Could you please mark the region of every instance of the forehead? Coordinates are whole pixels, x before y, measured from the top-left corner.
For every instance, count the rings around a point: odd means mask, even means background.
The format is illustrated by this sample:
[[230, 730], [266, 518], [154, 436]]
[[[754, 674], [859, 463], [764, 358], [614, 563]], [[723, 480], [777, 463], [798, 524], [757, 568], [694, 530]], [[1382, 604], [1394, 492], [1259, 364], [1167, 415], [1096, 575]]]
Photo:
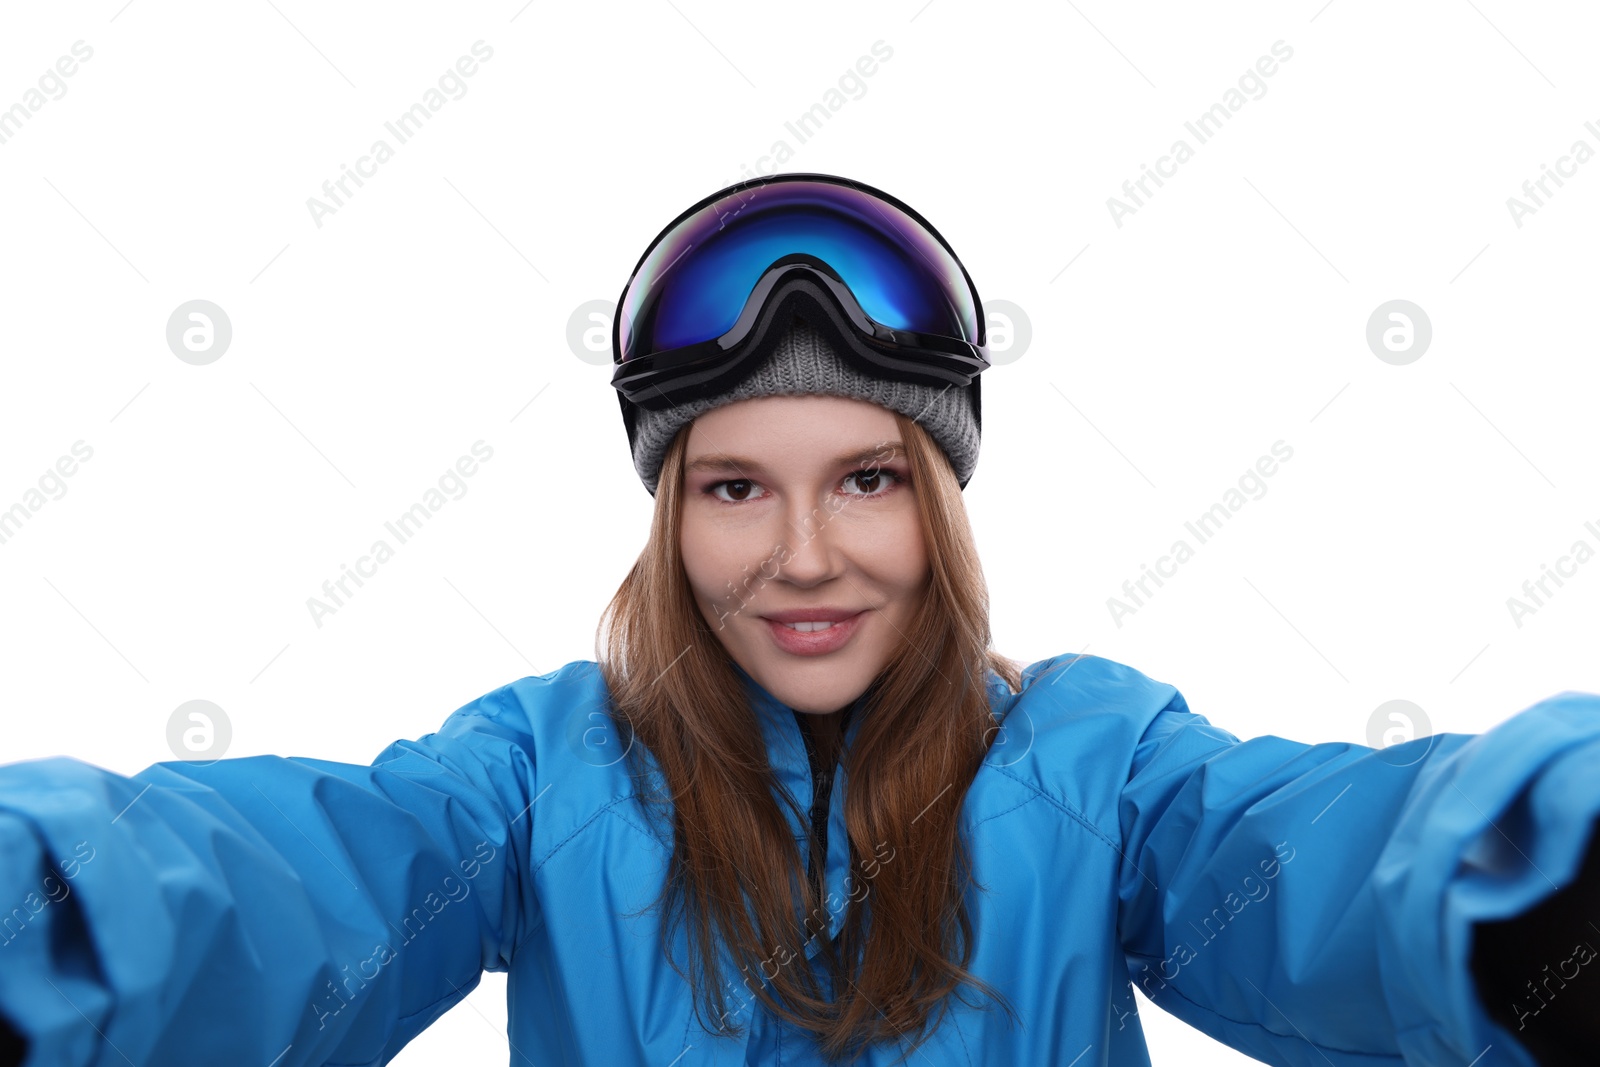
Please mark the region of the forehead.
[[685, 456], [689, 469], [710, 469], [713, 463], [720, 467], [727, 457], [749, 459], [747, 466], [807, 468], [860, 459], [889, 459], [901, 436], [895, 414], [887, 408], [854, 398], [807, 395], [763, 397], [726, 404], [697, 418], [690, 426]]
[[690, 426], [689, 455], [717, 448], [720, 442], [738, 440], [752, 446], [799, 434], [811, 436], [845, 434], [887, 435], [897, 428], [894, 411], [861, 399], [828, 395], [785, 395], [754, 398], [722, 405], [697, 417]]

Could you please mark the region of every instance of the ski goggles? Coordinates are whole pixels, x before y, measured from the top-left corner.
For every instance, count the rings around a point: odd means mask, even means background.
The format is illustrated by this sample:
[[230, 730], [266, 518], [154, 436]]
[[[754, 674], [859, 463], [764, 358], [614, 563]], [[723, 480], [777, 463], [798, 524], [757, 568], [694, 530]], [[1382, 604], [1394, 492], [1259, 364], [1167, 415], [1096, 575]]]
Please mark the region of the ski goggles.
[[983, 310], [974, 284], [948, 244], [928, 222], [903, 202], [871, 187], [836, 176], [806, 173], [770, 176], [732, 185], [686, 210], [649, 245], [625, 287], [613, 320], [613, 385], [627, 404], [656, 410], [728, 391], [757, 366], [795, 313], [806, 314], [857, 368], [870, 375], [932, 385], [976, 387], [976, 376], [989, 366]]

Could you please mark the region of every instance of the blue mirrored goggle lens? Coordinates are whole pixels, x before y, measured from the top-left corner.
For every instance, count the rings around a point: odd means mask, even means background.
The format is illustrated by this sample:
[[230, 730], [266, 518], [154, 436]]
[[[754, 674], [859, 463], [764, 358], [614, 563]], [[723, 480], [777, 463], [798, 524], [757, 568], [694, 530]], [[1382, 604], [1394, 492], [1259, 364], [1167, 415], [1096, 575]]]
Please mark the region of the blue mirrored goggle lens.
[[796, 253], [810, 254], [827, 263], [851, 291], [865, 314], [886, 327], [979, 343], [979, 308], [959, 262], [928, 229], [896, 206], [851, 186], [817, 181], [779, 181], [742, 190], [713, 202], [677, 224], [648, 254], [631, 281], [619, 311], [620, 361], [716, 339], [733, 327], [759, 278], [777, 259]]

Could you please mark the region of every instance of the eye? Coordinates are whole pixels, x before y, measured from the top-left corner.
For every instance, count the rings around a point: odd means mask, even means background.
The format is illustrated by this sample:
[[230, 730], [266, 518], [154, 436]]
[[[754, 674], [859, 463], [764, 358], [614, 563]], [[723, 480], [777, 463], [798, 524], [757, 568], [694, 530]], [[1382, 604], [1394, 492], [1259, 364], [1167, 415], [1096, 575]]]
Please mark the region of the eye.
[[[902, 481], [901, 476], [893, 471], [881, 468], [860, 469], [846, 476], [843, 484], [848, 485], [853, 481], [865, 491], [858, 493], [848, 493], [844, 495], [868, 498], [881, 497], [892, 491], [893, 487]], [[886, 488], [880, 489], [885, 483], [885, 479], [890, 479]]]
[[[755, 483], [745, 479], [718, 482], [706, 487], [705, 492], [726, 503], [740, 503], [750, 498], [740, 493], [747, 494], [753, 491]], [[735, 493], [735, 498], [731, 500], [720, 495], [719, 491], [725, 487], [741, 487], [739, 493]]]
[[[899, 473], [883, 468], [863, 468], [846, 475], [840, 484], [847, 486], [853, 483], [862, 491], [856, 492], [845, 490], [842, 495], [864, 499], [875, 499], [885, 496], [905, 480]], [[736, 479], [717, 482], [707, 486], [703, 491], [720, 502], [732, 504], [744, 503], [759, 498], [755, 495], [756, 483], [748, 479]]]

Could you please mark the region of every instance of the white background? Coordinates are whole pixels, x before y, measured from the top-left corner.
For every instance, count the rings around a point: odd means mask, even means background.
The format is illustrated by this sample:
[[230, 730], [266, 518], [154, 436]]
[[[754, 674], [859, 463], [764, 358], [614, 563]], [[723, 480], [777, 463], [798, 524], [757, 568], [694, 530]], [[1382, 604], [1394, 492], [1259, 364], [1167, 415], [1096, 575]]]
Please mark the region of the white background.
[[[1026, 662], [1086, 649], [1180, 686], [1193, 708], [1238, 734], [1365, 741], [1377, 705], [1407, 698], [1440, 730], [1478, 732], [1560, 689], [1599, 691], [1600, 560], [1588, 562], [1517, 626], [1506, 602], [1581, 539], [1597, 550], [1594, 297], [1600, 161], [1589, 161], [1517, 226], [1506, 202], [1581, 139], [1600, 150], [1595, 13], [1584, 5], [1477, 2], [1184, 5], [828, 2], [770, 8], [700, 0], [608, 4], [347, 5], [99, 0], [81, 5], [7, 5], [0, 34], [0, 109], [16, 103], [81, 39], [94, 53], [0, 148], [5, 253], [0, 259], [0, 510], [19, 502], [79, 439], [94, 455], [0, 547], [6, 761], [66, 752], [127, 774], [172, 757], [166, 723], [182, 701], [213, 700], [231, 721], [230, 757], [269, 752], [368, 763], [392, 738], [421, 736], [481, 692], [594, 654], [594, 623], [645, 541], [652, 502], [633, 471], [608, 367], [578, 359], [567, 343], [569, 317], [587, 300], [615, 300], [648, 240], [685, 207], [737, 179], [784, 139], [793, 155], [780, 169], [846, 174], [903, 198], [941, 229], [985, 298], [1025, 309], [1032, 340], [984, 375], [984, 453], [965, 496], [987, 567], [997, 648]], [[414, 539], [319, 627], [306, 605], [481, 438], [494, 454]], [[1106, 604], [1281, 439], [1294, 455], [1137, 613], [1115, 622]], [[493, 975], [394, 1062], [503, 1062], [503, 980]], [[194, 298], [216, 302], [232, 321], [231, 347], [209, 366], [180, 362], [164, 336], [173, 309]], [[1407, 366], [1380, 361], [1365, 342], [1368, 316], [1394, 298], [1416, 302], [1432, 321], [1431, 347]], [[384, 130], [481, 39], [494, 53], [405, 145]], [[1142, 1014], [1157, 1063], [1251, 1063], [1148, 1007]], [[1293, 53], [1205, 144], [1186, 130], [1282, 40]], [[382, 137], [396, 154], [318, 226], [306, 203]], [[804, 144], [788, 128], [880, 42], [893, 51]], [[1117, 226], [1106, 203], [1182, 137], [1195, 154]]]

